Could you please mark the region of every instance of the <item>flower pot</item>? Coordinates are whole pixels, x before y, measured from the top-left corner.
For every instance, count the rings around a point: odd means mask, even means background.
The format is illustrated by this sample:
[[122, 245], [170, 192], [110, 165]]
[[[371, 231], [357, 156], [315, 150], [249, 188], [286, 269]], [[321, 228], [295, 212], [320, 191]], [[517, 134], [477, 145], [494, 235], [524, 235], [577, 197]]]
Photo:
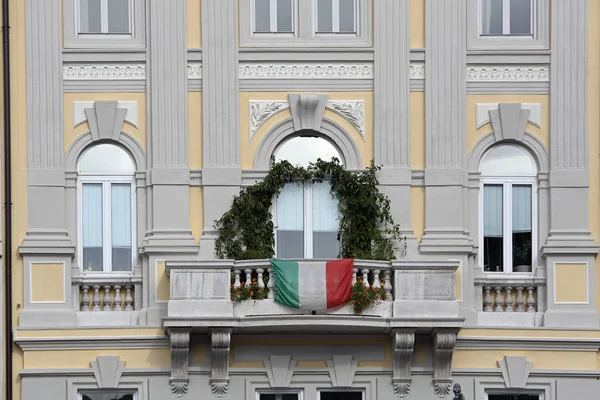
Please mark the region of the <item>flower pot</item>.
[[516, 265], [514, 269], [515, 272], [531, 272], [531, 266], [527, 265]]

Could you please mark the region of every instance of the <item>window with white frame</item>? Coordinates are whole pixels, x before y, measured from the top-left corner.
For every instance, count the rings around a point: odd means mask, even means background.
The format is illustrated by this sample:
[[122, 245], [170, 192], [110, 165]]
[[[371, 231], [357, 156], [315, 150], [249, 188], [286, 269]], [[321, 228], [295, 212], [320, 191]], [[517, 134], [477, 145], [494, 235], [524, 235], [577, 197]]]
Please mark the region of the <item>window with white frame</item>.
[[535, 0], [481, 0], [481, 30], [479, 34], [493, 36], [533, 36], [535, 18], [534, 20], [535, 11], [534, 13]]
[[132, 0], [77, 0], [79, 18], [78, 33], [82, 35], [131, 35], [132, 31]]
[[134, 180], [135, 166], [132, 159], [124, 149], [112, 144], [99, 144], [88, 149], [82, 156], [78, 164], [78, 243], [79, 263], [83, 271], [96, 272], [130, 272], [135, 262], [135, 195]]
[[540, 400], [540, 396], [539, 395], [517, 394], [488, 394], [487, 396], [487, 400]]
[[[339, 250], [337, 235], [339, 225], [338, 212], [338, 202], [331, 192], [331, 187], [328, 181], [305, 181], [288, 184], [284, 187], [275, 201], [276, 248], [277, 258], [337, 258]], [[334, 145], [325, 139], [310, 134], [292, 138], [281, 144], [275, 151], [276, 161], [287, 160], [293, 165], [307, 166], [318, 159], [329, 161], [334, 157], [343, 162], [339, 152]]]
[[253, 0], [253, 30], [255, 34], [268, 33], [277, 33], [290, 34], [294, 32], [294, 0]]
[[485, 272], [531, 272], [536, 258], [537, 224], [536, 189], [536, 180], [537, 170], [535, 162], [526, 150], [516, 145], [501, 145], [491, 148], [483, 157], [480, 165], [481, 179], [480, 207], [481, 225], [482, 261]]
[[137, 400], [136, 392], [117, 390], [97, 390], [95, 391], [80, 391], [78, 394], [78, 400]]
[[301, 400], [300, 395], [299, 393], [257, 393], [257, 400]]
[[328, 391], [319, 391], [319, 395], [318, 399], [321, 400], [364, 400], [363, 391], [332, 391], [326, 390]]
[[355, 0], [316, 0], [316, 32], [319, 34], [355, 34], [357, 31], [357, 16], [358, 12]]

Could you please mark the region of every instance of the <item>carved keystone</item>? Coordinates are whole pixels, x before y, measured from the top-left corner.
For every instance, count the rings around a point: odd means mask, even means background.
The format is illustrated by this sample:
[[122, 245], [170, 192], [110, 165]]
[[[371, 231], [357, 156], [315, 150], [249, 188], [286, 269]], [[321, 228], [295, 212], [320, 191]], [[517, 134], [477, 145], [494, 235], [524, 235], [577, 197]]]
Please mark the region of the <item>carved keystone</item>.
[[96, 360], [91, 362], [91, 366], [99, 388], [117, 388], [125, 365], [125, 361], [119, 361], [119, 356], [98, 356]]
[[86, 108], [85, 113], [87, 117], [93, 141], [104, 139], [110, 139], [118, 141], [123, 123], [128, 109], [122, 108], [118, 108], [118, 101], [95, 101], [93, 108]]
[[188, 391], [189, 378], [188, 373], [188, 366], [190, 334], [190, 329], [176, 329], [170, 331], [171, 363], [171, 379], [170, 377], [171, 392], [179, 398], [183, 397]]
[[491, 121], [496, 141], [509, 139], [521, 142], [523, 140], [528, 119], [531, 111], [527, 109], [523, 109], [521, 103], [499, 103], [498, 109], [489, 111]]
[[229, 375], [229, 357], [230, 351], [231, 329], [219, 329], [211, 331], [211, 347], [212, 359], [210, 384], [211, 382], [211, 390], [214, 395], [220, 398], [226, 395], [228, 391]]
[[434, 391], [437, 396], [441, 398], [445, 398], [451, 393], [452, 387], [452, 378], [451, 374], [453, 353], [456, 341], [456, 334], [454, 330], [435, 329], [433, 333], [434, 338], [434, 374], [433, 379]]
[[289, 94], [288, 97], [295, 131], [308, 130], [312, 130], [319, 131], [327, 103], [328, 95], [316, 94]]
[[411, 375], [411, 368], [412, 354], [414, 349], [415, 339], [414, 330], [397, 330], [392, 333], [393, 339], [393, 376], [392, 381], [394, 394], [402, 399], [409, 395], [412, 380]]

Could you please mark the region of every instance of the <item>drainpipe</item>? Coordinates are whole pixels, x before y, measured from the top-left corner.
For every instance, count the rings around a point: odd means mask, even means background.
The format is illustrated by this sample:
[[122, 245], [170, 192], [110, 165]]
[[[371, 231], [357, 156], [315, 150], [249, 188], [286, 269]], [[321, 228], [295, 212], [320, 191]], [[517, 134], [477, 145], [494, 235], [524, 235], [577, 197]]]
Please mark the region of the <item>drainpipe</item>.
[[2, 0], [2, 30], [3, 44], [2, 49], [3, 81], [3, 97], [4, 103], [3, 107], [4, 117], [4, 187], [5, 191], [4, 206], [4, 235], [5, 299], [4, 303], [5, 309], [5, 357], [6, 400], [12, 400], [13, 396], [12, 351], [13, 343], [12, 318], [12, 229], [11, 156], [11, 124], [10, 79], [9, 24], [9, 0]]

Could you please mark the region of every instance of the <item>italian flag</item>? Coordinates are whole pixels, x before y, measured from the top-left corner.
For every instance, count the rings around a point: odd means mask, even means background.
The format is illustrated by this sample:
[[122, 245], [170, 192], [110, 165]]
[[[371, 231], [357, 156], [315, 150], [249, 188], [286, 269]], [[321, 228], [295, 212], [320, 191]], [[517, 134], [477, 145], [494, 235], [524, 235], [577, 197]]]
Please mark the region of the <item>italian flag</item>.
[[274, 281], [274, 301], [283, 305], [294, 308], [308, 310], [324, 310], [340, 306], [349, 301], [351, 296], [352, 275], [354, 264], [354, 259], [343, 259], [332, 261], [294, 261], [271, 259]]

